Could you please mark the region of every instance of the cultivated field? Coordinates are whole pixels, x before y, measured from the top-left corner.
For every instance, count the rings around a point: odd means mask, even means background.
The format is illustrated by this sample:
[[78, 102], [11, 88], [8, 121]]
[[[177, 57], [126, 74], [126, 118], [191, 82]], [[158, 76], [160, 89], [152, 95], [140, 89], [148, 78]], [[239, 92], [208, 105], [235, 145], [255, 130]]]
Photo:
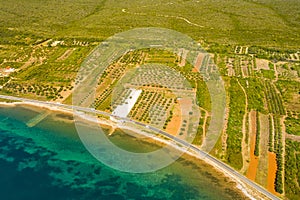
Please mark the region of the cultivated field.
[[[130, 99], [137, 98], [135, 104], [130, 106], [127, 117], [156, 127], [201, 146], [208, 137], [207, 133], [212, 119], [212, 101], [209, 88], [205, 81], [207, 77], [202, 77], [199, 72], [214, 73], [217, 67], [224, 81], [226, 90], [226, 121], [217, 143], [210, 153], [274, 193], [285, 198], [296, 199], [300, 196], [299, 160], [300, 128], [300, 32], [299, 13], [300, 1], [292, 0], [288, 2], [276, 0], [234, 0], [216, 2], [208, 0], [198, 1], [185, 1], [177, 0], [170, 2], [160, 0], [150, 1], [142, 0], [124, 1], [102, 0], [74, 0], [58, 1], [54, 4], [35, 0], [21, 1], [12, 0], [8, 1], [1, 0], [0, 17], [0, 93], [3, 94], [71, 104], [73, 91], [76, 86], [76, 76], [86, 57], [104, 40], [117, 33], [139, 27], [161, 27], [176, 30], [191, 37], [208, 52], [200, 53], [191, 64], [187, 59], [191, 53], [188, 49], [178, 49], [177, 53], [155, 48], [128, 51], [109, 64], [97, 82], [94, 102], [90, 107], [112, 113], [120, 106], [131, 103]], [[132, 91], [141, 91], [136, 98]], [[209, 77], [215, 80], [220, 77]]]

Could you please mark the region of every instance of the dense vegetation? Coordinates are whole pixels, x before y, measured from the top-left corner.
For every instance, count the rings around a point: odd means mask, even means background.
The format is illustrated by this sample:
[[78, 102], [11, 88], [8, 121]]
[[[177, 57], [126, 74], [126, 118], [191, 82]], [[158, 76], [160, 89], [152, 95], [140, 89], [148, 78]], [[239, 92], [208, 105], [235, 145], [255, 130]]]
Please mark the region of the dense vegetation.
[[299, 170], [300, 166], [300, 153], [299, 155], [300, 149], [300, 143], [298, 142], [293, 141], [289, 140], [286, 140], [286, 147], [285, 168], [285, 192], [287, 196], [291, 199], [295, 199], [299, 198], [300, 194], [300, 188], [299, 184], [300, 180], [300, 174]]
[[[0, 0], [1, 12], [0, 25], [2, 34], [0, 38], [4, 41], [15, 41], [14, 37], [23, 33], [34, 37], [40, 37], [44, 38], [56, 36], [62, 37], [91, 38], [105, 38], [115, 33], [137, 27], [162, 27], [171, 28], [188, 34], [197, 40], [205, 40], [210, 42], [227, 43], [255, 44], [260, 46], [297, 48], [297, 44], [299, 44], [299, 13], [297, 9], [300, 5], [298, 0], [289, 0], [289, 4], [279, 0], [273, 1], [269, 0], [251, 1], [253, 0], [221, 1], [214, 1], [206, 0], [197, 2], [190, 0], [176, 0], [171, 3], [160, 0], [154, 2], [150, 2], [146, 0], [132, 0], [129, 5], [126, 1], [104, 0], [99, 1], [93, 0], [84, 1], [82, 0], [51, 1], [43, 2], [36, 0], [29, 0], [25, 3], [21, 1], [15, 0], [8, 1]], [[188, 24], [183, 18], [184, 18], [197, 25]]]
[[286, 132], [289, 134], [296, 135], [300, 136], [300, 122], [299, 118], [287, 117], [285, 121], [286, 128]]
[[228, 144], [227, 150], [226, 159], [230, 165], [239, 170], [242, 166], [241, 142], [242, 140], [242, 124], [243, 116], [245, 113], [245, 100], [244, 96], [240, 96], [243, 92], [236, 79], [232, 78], [230, 81], [229, 95], [230, 99], [230, 107], [228, 123], [227, 132], [228, 136], [227, 141], [227, 146]]
[[278, 117], [274, 117], [274, 128], [275, 132], [274, 141], [274, 151], [276, 155], [277, 171], [276, 170], [275, 186], [275, 190], [279, 193], [283, 193], [283, 153], [282, 134], [282, 130], [280, 124], [280, 120]]
[[255, 156], [259, 156], [260, 140], [260, 123], [259, 112], [256, 112], [256, 135], [254, 154]]
[[249, 111], [252, 110], [256, 110], [260, 112], [264, 112], [265, 111], [264, 106], [264, 101], [263, 103], [264, 97], [264, 88], [260, 79], [256, 78], [247, 78], [241, 80], [241, 83], [245, 89], [248, 95], [248, 107]]

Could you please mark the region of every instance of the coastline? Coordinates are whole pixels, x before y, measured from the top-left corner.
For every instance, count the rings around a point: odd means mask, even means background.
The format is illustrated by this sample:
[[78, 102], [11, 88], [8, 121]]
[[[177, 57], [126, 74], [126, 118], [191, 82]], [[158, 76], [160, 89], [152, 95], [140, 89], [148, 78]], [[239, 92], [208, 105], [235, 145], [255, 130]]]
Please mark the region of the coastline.
[[23, 102], [11, 102], [13, 103], [0, 102], [0, 106], [10, 107], [14, 107], [18, 105], [23, 106], [28, 106], [32, 109], [37, 108], [36, 110], [43, 108], [55, 112], [59, 112], [68, 115], [76, 116], [87, 122], [96, 123], [105, 128], [112, 130], [112, 132], [116, 129], [120, 129], [127, 130], [133, 132], [135, 136], [140, 135], [144, 136], [153, 142], [157, 142], [161, 144], [170, 145], [174, 148], [183, 152], [182, 156], [190, 156], [202, 161], [211, 166], [217, 171], [222, 173], [224, 176], [228, 178], [236, 184], [236, 188], [242, 192], [244, 196], [250, 199], [269, 199], [257, 191], [256, 191], [245, 183], [241, 181], [236, 177], [224, 171], [217, 165], [204, 157], [204, 158], [194, 152], [190, 151], [186, 151], [186, 148], [180, 147], [174, 142], [166, 140], [161, 137], [156, 136], [151, 134], [148, 134], [140, 130], [130, 127], [119, 124], [115, 122], [100, 118], [96, 118], [81, 112], [75, 112], [69, 109], [37, 103]]

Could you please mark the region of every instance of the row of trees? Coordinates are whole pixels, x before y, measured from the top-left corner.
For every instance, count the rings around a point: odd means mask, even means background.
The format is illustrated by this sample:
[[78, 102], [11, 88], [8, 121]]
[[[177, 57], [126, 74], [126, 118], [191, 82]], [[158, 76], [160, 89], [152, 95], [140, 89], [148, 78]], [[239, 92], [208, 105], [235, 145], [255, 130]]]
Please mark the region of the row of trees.
[[285, 195], [290, 199], [298, 199], [300, 195], [300, 188], [299, 184], [300, 180], [299, 172], [300, 164], [300, 155], [299, 157], [300, 149], [300, 143], [296, 141], [288, 140], [287, 138], [285, 148], [286, 148], [285, 165]]
[[254, 154], [255, 156], [259, 156], [259, 152], [260, 138], [260, 125], [259, 112], [256, 112], [256, 138], [255, 145]]
[[282, 132], [280, 124], [280, 119], [278, 116], [274, 116], [274, 129], [275, 133], [274, 138], [274, 153], [276, 154], [276, 158], [277, 168], [275, 182], [275, 190], [279, 193], [283, 193], [283, 184], [282, 180], [283, 176], [283, 151], [282, 136]]
[[30, 85], [26, 84], [22, 84], [14, 82], [6, 83], [2, 90], [5, 92], [10, 93], [23, 95], [26, 94], [30, 94], [42, 97], [45, 97], [50, 100], [50, 99], [55, 100], [59, 98], [63, 98], [62, 94], [60, 94], [64, 91], [71, 90], [73, 89], [73, 86], [62, 86], [56, 87], [52, 85], [34, 84]]
[[284, 109], [282, 101], [279, 95], [276, 91], [274, 85], [267, 81], [265, 81], [265, 95], [267, 99], [269, 112], [270, 112], [274, 114], [285, 115], [285, 109]]
[[239, 94], [243, 94], [243, 92], [236, 79], [237, 78], [232, 78], [230, 81], [229, 95], [230, 97], [230, 110], [229, 114], [227, 130], [226, 132], [228, 136], [226, 141], [227, 145], [226, 159], [228, 163], [236, 169], [241, 169], [243, 164], [242, 161], [242, 149], [241, 145], [243, 136], [242, 129], [243, 117], [245, 113], [245, 97]]

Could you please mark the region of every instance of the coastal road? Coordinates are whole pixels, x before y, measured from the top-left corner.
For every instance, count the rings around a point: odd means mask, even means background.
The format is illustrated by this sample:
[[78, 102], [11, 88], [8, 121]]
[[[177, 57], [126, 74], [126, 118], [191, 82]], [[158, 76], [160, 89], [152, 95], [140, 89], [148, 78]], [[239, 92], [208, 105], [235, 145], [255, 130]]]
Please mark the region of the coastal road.
[[58, 107], [71, 110], [84, 112], [88, 113], [99, 114], [110, 117], [113, 117], [119, 120], [136, 124], [143, 127], [147, 128], [160, 134], [189, 149], [192, 150], [202, 157], [203, 160], [208, 160], [224, 172], [241, 181], [247, 185], [253, 188], [270, 199], [275, 200], [281, 199], [266, 190], [262, 187], [244, 176], [226, 164], [212, 156], [203, 151], [198, 147], [191, 144], [164, 131], [146, 124], [127, 118], [121, 118], [106, 112], [101, 111], [90, 108], [70, 105], [62, 104], [54, 102], [48, 102], [30, 99], [17, 97], [12, 96], [0, 95], [0, 99], [4, 99], [8, 100], [25, 102], [30, 103], [34, 103], [38, 104]]

